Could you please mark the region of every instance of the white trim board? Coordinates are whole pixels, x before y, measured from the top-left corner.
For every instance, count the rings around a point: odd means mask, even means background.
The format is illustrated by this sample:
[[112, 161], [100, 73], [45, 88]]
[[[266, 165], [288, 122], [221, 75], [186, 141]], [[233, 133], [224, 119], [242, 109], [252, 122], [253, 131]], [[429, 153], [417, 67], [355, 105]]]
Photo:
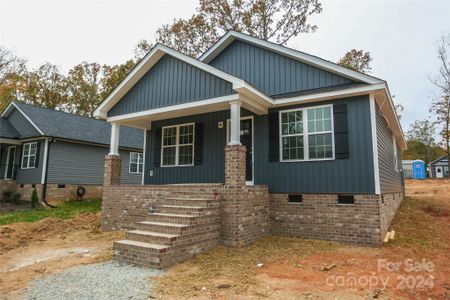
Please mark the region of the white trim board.
[[45, 139], [44, 154], [42, 166], [42, 169], [41, 184], [43, 184], [45, 183], [45, 179], [47, 170], [47, 163], [48, 155], [49, 139], [47, 138]]
[[269, 103], [271, 103], [272, 99], [256, 89], [243, 80], [213, 67], [209, 65], [158, 43], [153, 48], [140, 62], [94, 111], [94, 116], [105, 118], [107, 117], [107, 113], [139, 80], [166, 54], [191, 65], [199, 69], [232, 83], [233, 90], [238, 91], [244, 90], [249, 93], [254, 97]]
[[216, 57], [236, 39], [249, 43], [294, 59], [325, 70], [354, 80], [361, 81], [372, 84], [382, 83], [384, 81], [375, 77], [371, 76], [345, 68], [329, 61], [320, 58], [316, 56], [312, 55], [289, 48], [273, 43], [253, 37], [249, 35], [233, 31], [229, 31], [222, 37], [198, 59], [201, 61], [207, 63], [211, 62]]
[[373, 160], [374, 176], [374, 180], [375, 194], [379, 195], [380, 193], [381, 195], [380, 176], [379, 163], [378, 152], [378, 148], [376, 120], [376, 111], [375, 98], [373, 94], [371, 94], [369, 99], [370, 103], [370, 112], [371, 130], [372, 142]]

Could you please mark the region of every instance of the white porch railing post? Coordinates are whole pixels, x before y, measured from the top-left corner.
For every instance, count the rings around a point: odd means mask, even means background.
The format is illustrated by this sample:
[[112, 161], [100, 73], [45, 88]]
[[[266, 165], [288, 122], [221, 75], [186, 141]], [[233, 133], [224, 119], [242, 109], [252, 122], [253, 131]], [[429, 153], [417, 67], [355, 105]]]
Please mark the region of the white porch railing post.
[[109, 155], [119, 156], [119, 144], [120, 128], [120, 124], [116, 123], [111, 123], [111, 135], [110, 150]]
[[240, 112], [241, 102], [239, 101], [231, 101], [230, 104], [231, 115], [230, 122], [231, 129], [230, 132], [230, 140], [229, 145], [241, 145], [240, 138]]

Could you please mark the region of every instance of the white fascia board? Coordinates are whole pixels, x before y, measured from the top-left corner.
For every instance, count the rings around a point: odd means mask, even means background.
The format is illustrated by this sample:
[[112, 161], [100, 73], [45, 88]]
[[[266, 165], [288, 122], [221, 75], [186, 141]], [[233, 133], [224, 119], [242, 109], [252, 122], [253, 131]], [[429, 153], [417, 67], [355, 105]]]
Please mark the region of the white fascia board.
[[4, 138], [0, 138], [0, 144], [5, 144], [20, 145], [22, 142], [19, 140]]
[[243, 80], [190, 57], [167, 47], [161, 44], [157, 44], [144, 58], [111, 93], [96, 109], [93, 116], [97, 117], [106, 118], [108, 110], [112, 108], [159, 60], [164, 54], [170, 55], [195, 67], [231, 83], [232, 83], [233, 90], [247, 89], [259, 97], [261, 97], [267, 101], [271, 101], [269, 97], [266, 96], [250, 85]]
[[160, 114], [167, 113], [189, 109], [199, 108], [199, 107], [217, 104], [223, 103], [227, 103], [231, 101], [239, 100], [239, 94], [234, 94], [225, 96], [204, 100], [197, 101], [176, 105], [171, 106], [152, 109], [138, 112], [109, 117], [107, 119], [108, 122], [117, 122], [129, 120], [134, 119], [138, 120]]
[[40, 128], [23, 112], [14, 102], [11, 102], [2, 114], [1, 117], [9, 116], [13, 108], [17, 109], [27, 120], [30, 124], [31, 123], [34, 128], [42, 135], [44, 135], [44, 134]]
[[345, 97], [361, 95], [367, 94], [371, 92], [380, 91], [385, 89], [385, 84], [378, 84], [376, 85], [370, 85], [361, 87], [351, 88], [334, 91], [304, 95], [294, 97], [275, 99], [273, 103], [275, 107], [304, 103], [322, 101], [328, 100]]
[[236, 39], [242, 40], [252, 44], [258, 45], [258, 46], [281, 54], [328, 71], [355, 80], [373, 84], [384, 82], [377, 78], [358, 72], [351, 70], [315, 56], [308, 54], [257, 38], [237, 32], [231, 31], [224, 35], [221, 39], [199, 58], [200, 61], [208, 63], [213, 59], [233, 41]]

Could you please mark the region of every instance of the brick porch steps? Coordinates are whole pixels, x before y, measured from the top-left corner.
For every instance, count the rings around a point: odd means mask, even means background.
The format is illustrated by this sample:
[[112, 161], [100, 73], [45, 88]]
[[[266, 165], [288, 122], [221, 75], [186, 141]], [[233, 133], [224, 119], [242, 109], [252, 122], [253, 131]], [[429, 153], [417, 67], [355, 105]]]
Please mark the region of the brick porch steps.
[[116, 259], [137, 265], [156, 268], [163, 268], [177, 262], [185, 260], [215, 246], [220, 236], [219, 201], [216, 196], [211, 194], [211, 198], [195, 197], [191, 194], [186, 197], [180, 197], [169, 197], [163, 200], [161, 205], [157, 206], [157, 212], [149, 214], [146, 219], [137, 224], [137, 229], [126, 232], [126, 240], [117, 242], [114, 245]]
[[133, 231], [128, 231], [126, 234], [126, 239], [129, 240], [138, 241], [153, 244], [159, 244], [169, 246], [180, 237], [180, 236], [181, 235], [156, 232], [137, 230], [131, 230]]

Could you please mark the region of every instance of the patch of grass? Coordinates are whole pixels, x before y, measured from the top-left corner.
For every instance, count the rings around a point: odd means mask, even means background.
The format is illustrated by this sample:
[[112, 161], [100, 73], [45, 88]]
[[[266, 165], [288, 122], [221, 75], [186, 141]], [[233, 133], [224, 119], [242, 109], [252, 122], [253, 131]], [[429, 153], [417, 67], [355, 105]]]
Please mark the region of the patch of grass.
[[395, 240], [385, 245], [388, 246], [412, 247], [417, 246], [428, 248], [445, 247], [446, 245], [442, 244], [448, 232], [444, 232], [446, 227], [442, 222], [442, 218], [448, 215], [447, 211], [443, 208], [441, 204], [437, 203], [431, 199], [424, 199], [417, 197], [405, 197], [390, 227], [396, 231], [396, 235]]
[[66, 201], [59, 204], [57, 208], [51, 208], [45, 209], [41, 208], [37, 209], [24, 210], [0, 214], [0, 226], [1, 226], [13, 223], [24, 222], [35, 222], [45, 218], [52, 217], [62, 219], [69, 219], [74, 217], [79, 214], [94, 213], [101, 211], [101, 199], [87, 199], [82, 201]]

